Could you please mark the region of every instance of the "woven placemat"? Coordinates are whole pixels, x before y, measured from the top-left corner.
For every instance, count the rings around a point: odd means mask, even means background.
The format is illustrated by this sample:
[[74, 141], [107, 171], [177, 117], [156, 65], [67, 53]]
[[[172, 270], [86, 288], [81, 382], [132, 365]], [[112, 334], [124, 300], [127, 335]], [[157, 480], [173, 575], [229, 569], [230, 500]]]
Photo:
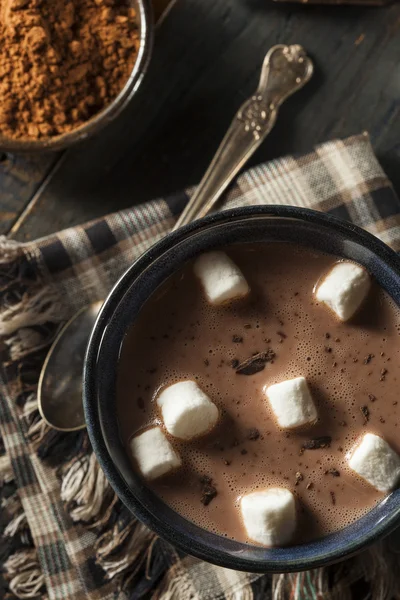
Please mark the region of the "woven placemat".
[[[359, 555], [335, 567], [318, 569], [305, 573], [259, 576], [228, 570], [182, 555], [135, 520], [111, 490], [92, 452], [86, 432], [64, 434], [49, 430], [38, 414], [36, 396], [39, 373], [50, 344], [65, 321], [82, 307], [105, 296], [115, 281], [138, 256], [168, 232], [191, 195], [190, 189], [23, 245], [0, 237], [0, 348], [2, 365], [0, 388], [0, 480], [1, 484], [0, 551], [3, 578], [1, 598], [82, 599], [97, 600], [153, 598], [188, 600], [272, 598], [278, 600], [348, 599], [355, 588], [357, 600], [367, 591], [374, 599], [385, 600], [400, 596], [399, 566], [396, 534]], [[358, 224], [379, 237], [397, 251], [400, 247], [400, 205], [390, 184], [374, 155], [367, 134], [326, 143], [304, 156], [288, 156], [254, 168], [241, 175], [224, 199], [223, 207], [257, 204], [288, 204], [321, 210]]]

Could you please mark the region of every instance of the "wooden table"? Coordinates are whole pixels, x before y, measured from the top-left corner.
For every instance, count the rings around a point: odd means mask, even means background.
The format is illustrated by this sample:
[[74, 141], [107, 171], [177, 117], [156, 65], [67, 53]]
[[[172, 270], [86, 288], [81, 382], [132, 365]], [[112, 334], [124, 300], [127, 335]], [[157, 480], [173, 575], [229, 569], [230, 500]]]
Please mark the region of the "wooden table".
[[267, 0], [177, 0], [171, 11], [159, 22], [152, 61], [141, 91], [121, 117], [98, 136], [62, 154], [51, 154], [33, 157], [2, 155], [0, 166], [0, 231], [22, 240], [31, 239], [178, 189], [196, 183], [203, 173], [238, 106], [255, 89], [261, 63], [268, 48], [277, 43], [301, 43], [314, 59], [316, 69], [312, 82], [284, 106], [274, 131], [253, 158], [253, 164], [287, 153], [308, 151], [316, 144], [330, 138], [349, 135], [368, 130], [382, 164], [400, 192], [400, 6], [398, 2], [386, 8], [326, 7], [280, 4]]

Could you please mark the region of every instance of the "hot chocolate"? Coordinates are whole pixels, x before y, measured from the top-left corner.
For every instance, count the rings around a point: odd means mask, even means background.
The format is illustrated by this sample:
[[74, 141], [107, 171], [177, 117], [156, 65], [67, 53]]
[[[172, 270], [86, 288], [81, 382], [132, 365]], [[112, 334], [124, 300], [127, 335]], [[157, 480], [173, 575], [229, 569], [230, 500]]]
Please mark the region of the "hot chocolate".
[[[230, 288], [238, 290], [238, 298], [227, 304], [225, 288], [209, 297], [200, 268], [190, 263], [164, 283], [143, 308], [138, 319], [126, 336], [120, 358], [117, 386], [117, 406], [121, 436], [137, 470], [139, 453], [146, 461], [154, 446], [170, 456], [163, 471], [158, 465], [147, 464], [147, 484], [174, 510], [203, 528], [242, 542], [273, 544], [268, 536], [259, 540], [250, 534], [251, 526], [245, 526], [246, 512], [252, 511], [254, 492], [279, 492], [272, 503], [281, 502], [285, 516], [292, 514], [295, 499], [296, 525], [288, 534], [291, 543], [309, 541], [341, 528], [358, 519], [385, 496], [385, 482], [375, 481], [363, 462], [365, 453], [376, 447], [384, 456], [386, 445], [394, 454], [386, 460], [394, 485], [397, 480], [397, 455], [400, 451], [398, 418], [400, 414], [397, 389], [400, 378], [400, 321], [398, 307], [375, 282], [367, 285], [364, 273], [345, 272], [340, 281], [351, 282], [356, 313], [345, 322], [340, 319], [345, 290], [337, 303], [323, 296], [327, 289], [340, 290], [333, 268], [339, 259], [301, 246], [281, 243], [235, 245], [224, 250], [245, 277], [245, 282], [230, 268]], [[177, 410], [189, 393], [194, 417], [188, 418]], [[362, 288], [366, 299], [357, 303], [354, 291]], [[149, 429], [152, 440], [138, 437]], [[173, 388], [172, 384], [188, 382], [192, 384]], [[288, 542], [283, 536], [277, 545]], [[290, 491], [288, 498], [280, 490]]]

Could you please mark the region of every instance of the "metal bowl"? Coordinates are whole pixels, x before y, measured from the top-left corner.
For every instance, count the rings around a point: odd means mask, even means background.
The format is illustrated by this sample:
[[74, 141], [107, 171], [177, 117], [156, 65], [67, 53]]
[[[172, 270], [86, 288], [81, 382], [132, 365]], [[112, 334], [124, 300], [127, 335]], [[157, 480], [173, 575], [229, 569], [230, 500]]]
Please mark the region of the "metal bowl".
[[98, 132], [115, 118], [127, 105], [139, 88], [148, 65], [151, 54], [153, 38], [153, 16], [150, 0], [129, 0], [137, 13], [140, 44], [137, 58], [130, 75], [124, 86], [119, 93], [104, 109], [97, 113], [82, 125], [71, 131], [64, 134], [36, 140], [26, 139], [13, 139], [6, 136], [0, 135], [0, 150], [15, 153], [27, 152], [32, 153], [41, 151], [58, 150], [64, 149]]

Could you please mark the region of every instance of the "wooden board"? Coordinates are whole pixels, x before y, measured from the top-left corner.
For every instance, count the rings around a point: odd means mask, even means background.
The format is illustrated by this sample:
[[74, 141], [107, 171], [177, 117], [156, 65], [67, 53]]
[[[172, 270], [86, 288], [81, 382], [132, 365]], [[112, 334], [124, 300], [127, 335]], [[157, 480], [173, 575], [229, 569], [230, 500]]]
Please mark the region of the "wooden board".
[[387, 8], [323, 7], [280, 4], [266, 0], [178, 0], [158, 31], [152, 62], [140, 93], [120, 118], [96, 138], [68, 151], [57, 171], [38, 196], [37, 204], [16, 234], [18, 238], [36, 237], [195, 183], [202, 175], [238, 106], [255, 88], [262, 60], [269, 47], [280, 42], [302, 44], [315, 60], [315, 75], [311, 83], [285, 105], [275, 129], [253, 159], [253, 164], [289, 152], [304, 152], [323, 140], [369, 130], [379, 158], [396, 185], [400, 190], [400, 96], [396, 82], [400, 53], [400, 7], [398, 3]]

